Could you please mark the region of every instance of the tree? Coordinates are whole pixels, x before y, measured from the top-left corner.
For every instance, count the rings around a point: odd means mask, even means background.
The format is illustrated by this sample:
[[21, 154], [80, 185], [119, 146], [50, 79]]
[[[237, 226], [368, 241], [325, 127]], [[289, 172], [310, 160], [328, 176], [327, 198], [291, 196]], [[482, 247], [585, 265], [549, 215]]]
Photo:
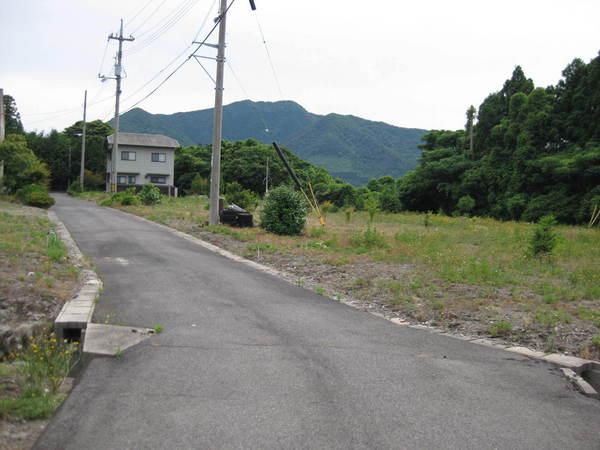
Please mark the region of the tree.
[[49, 182], [50, 172], [47, 166], [35, 156], [32, 150], [27, 147], [27, 143], [24, 137], [19, 135], [12, 134], [7, 136], [6, 140], [0, 144], [0, 160], [4, 160], [4, 177], [2, 181], [3, 185], [9, 192], [13, 193], [19, 189], [27, 185], [34, 184], [44, 186]]
[[18, 111], [15, 100], [12, 96], [4, 94], [3, 98], [5, 118], [5, 135], [14, 134], [24, 134], [24, 129], [21, 121], [20, 114]]
[[469, 138], [469, 155], [473, 155], [474, 145], [474, 122], [476, 111], [475, 107], [472, 104], [468, 109], [466, 113], [467, 121], [465, 128]]

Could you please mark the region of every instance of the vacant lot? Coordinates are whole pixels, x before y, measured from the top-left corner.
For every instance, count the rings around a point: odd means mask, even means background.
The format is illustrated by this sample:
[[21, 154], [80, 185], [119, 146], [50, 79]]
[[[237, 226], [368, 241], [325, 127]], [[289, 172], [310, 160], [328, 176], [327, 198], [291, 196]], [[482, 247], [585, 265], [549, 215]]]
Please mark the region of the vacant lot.
[[[318, 226], [316, 219], [311, 217], [304, 235], [297, 237], [276, 236], [259, 229], [235, 229], [223, 226], [207, 228], [206, 200], [199, 196], [177, 199], [166, 199], [159, 206], [127, 206], [122, 209], [202, 238], [249, 258], [294, 274], [318, 292], [335, 297], [347, 297], [365, 301], [368, 307], [377, 308], [415, 323], [421, 323], [465, 334], [489, 336], [547, 351], [559, 351], [595, 359], [600, 358], [600, 230], [580, 227], [558, 226], [559, 241], [553, 256], [541, 259], [529, 257], [526, 252], [535, 225], [478, 218], [455, 218], [432, 214], [377, 214], [370, 225], [368, 213], [346, 212], [329, 213], [325, 229]], [[101, 194], [86, 197], [99, 200]]]

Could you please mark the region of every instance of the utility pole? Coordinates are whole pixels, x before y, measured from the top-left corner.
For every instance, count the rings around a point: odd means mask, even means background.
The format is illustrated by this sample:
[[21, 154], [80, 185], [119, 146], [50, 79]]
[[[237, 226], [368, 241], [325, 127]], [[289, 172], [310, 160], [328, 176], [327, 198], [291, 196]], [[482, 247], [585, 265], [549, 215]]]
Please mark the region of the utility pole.
[[117, 58], [115, 66], [116, 92], [114, 125], [115, 129], [113, 136], [113, 143], [111, 155], [110, 191], [111, 192], [116, 192], [116, 160], [118, 153], [119, 116], [119, 110], [121, 90], [122, 68], [122, 45], [124, 41], [134, 41], [133, 35], [127, 38], [123, 37], [123, 20], [121, 18], [119, 36], [112, 34], [107, 38], [110, 40], [116, 40], [119, 42], [118, 47]]
[[212, 152], [211, 171], [210, 204], [210, 211], [209, 224], [214, 225], [219, 224], [220, 173], [221, 153], [222, 128], [223, 96], [225, 49], [226, 25], [227, 0], [220, 0], [220, 10], [219, 37], [217, 59], [217, 68], [215, 94]]
[[70, 186], [71, 182], [71, 157], [72, 149], [71, 151], [71, 146], [69, 143], [68, 152], [68, 167], [67, 186], [67, 190]]
[[265, 196], [268, 195], [269, 191], [269, 157], [267, 157], [266, 164], [266, 169], [265, 188]]
[[3, 90], [4, 89], [0, 88], [0, 143], [4, 141], [5, 135], [5, 122], [4, 103], [4, 99]]
[[[0, 88], [0, 143], [4, 142], [5, 134], [5, 127], [4, 106], [4, 101], [3, 90], [4, 89]], [[0, 160], [0, 188], [1, 188], [4, 175], [4, 160]]]
[[83, 192], [84, 190], [84, 179], [85, 161], [86, 139], [86, 120], [87, 98], [87, 90], [85, 90], [84, 97], [84, 108], [83, 117], [82, 140], [81, 153], [80, 176], [80, 191]]

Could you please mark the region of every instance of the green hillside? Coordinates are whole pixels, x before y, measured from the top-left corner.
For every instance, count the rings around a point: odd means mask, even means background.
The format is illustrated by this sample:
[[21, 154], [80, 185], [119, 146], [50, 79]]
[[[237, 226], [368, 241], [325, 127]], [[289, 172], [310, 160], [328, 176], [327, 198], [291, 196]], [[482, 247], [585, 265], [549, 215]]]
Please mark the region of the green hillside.
[[[289, 101], [273, 102], [240, 101], [224, 107], [223, 139], [232, 141], [254, 138], [264, 142], [279, 141], [300, 157], [325, 168], [334, 175], [356, 185], [366, 184], [370, 179], [387, 175], [398, 177], [416, 166], [420, 151], [418, 147], [425, 130], [400, 128], [383, 123], [370, 121], [356, 117], [331, 114], [324, 116], [310, 113], [297, 103]], [[169, 115], [151, 114], [137, 107], [121, 116], [121, 131], [134, 132], [161, 133], [176, 139], [183, 145], [211, 143], [213, 114], [212, 109], [177, 113]]]

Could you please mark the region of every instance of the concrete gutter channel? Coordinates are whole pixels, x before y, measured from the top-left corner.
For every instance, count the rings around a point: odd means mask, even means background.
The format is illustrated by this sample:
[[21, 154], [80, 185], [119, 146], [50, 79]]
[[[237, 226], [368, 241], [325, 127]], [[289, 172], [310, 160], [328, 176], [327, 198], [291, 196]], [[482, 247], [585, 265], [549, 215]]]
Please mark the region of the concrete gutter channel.
[[154, 334], [154, 330], [142, 328], [92, 323], [93, 313], [103, 285], [95, 271], [88, 269], [83, 269], [85, 258], [66, 227], [53, 211], [48, 211], [48, 217], [55, 225], [57, 234], [66, 247], [70, 258], [76, 266], [82, 269], [83, 283], [76, 295], [64, 304], [54, 323], [54, 329], [57, 337], [60, 341], [64, 339], [77, 340], [82, 343], [83, 354], [92, 355], [115, 356], [128, 348], [144, 340]]
[[[95, 272], [88, 270], [83, 272], [86, 280], [78, 295], [65, 304], [55, 323], [55, 329], [71, 330], [73, 326], [80, 327], [84, 353], [115, 356], [127, 348], [140, 342], [153, 334], [154, 330], [143, 328], [137, 328], [108, 325], [92, 324], [91, 320], [96, 300], [101, 290], [102, 284]], [[519, 346], [510, 345], [487, 339], [483, 339], [443, 332], [439, 329], [422, 325], [414, 325], [397, 317], [389, 317], [381, 313], [365, 310], [361, 303], [347, 298], [341, 298], [336, 293], [334, 300], [357, 309], [363, 310], [398, 325], [435, 333], [476, 344], [503, 350], [553, 365], [559, 368], [570, 382], [583, 394], [600, 400], [600, 362], [554, 353], [546, 353]], [[300, 277], [254, 262], [195, 237], [172, 228], [120, 210], [114, 210], [138, 220], [153, 225], [222, 256], [297, 285], [301, 281]], [[57, 232], [69, 250], [69, 255], [73, 254], [74, 259], [83, 262], [83, 256], [67, 229], [54, 213], [49, 211], [50, 219], [56, 224]], [[93, 301], [89, 302], [90, 297]]]

